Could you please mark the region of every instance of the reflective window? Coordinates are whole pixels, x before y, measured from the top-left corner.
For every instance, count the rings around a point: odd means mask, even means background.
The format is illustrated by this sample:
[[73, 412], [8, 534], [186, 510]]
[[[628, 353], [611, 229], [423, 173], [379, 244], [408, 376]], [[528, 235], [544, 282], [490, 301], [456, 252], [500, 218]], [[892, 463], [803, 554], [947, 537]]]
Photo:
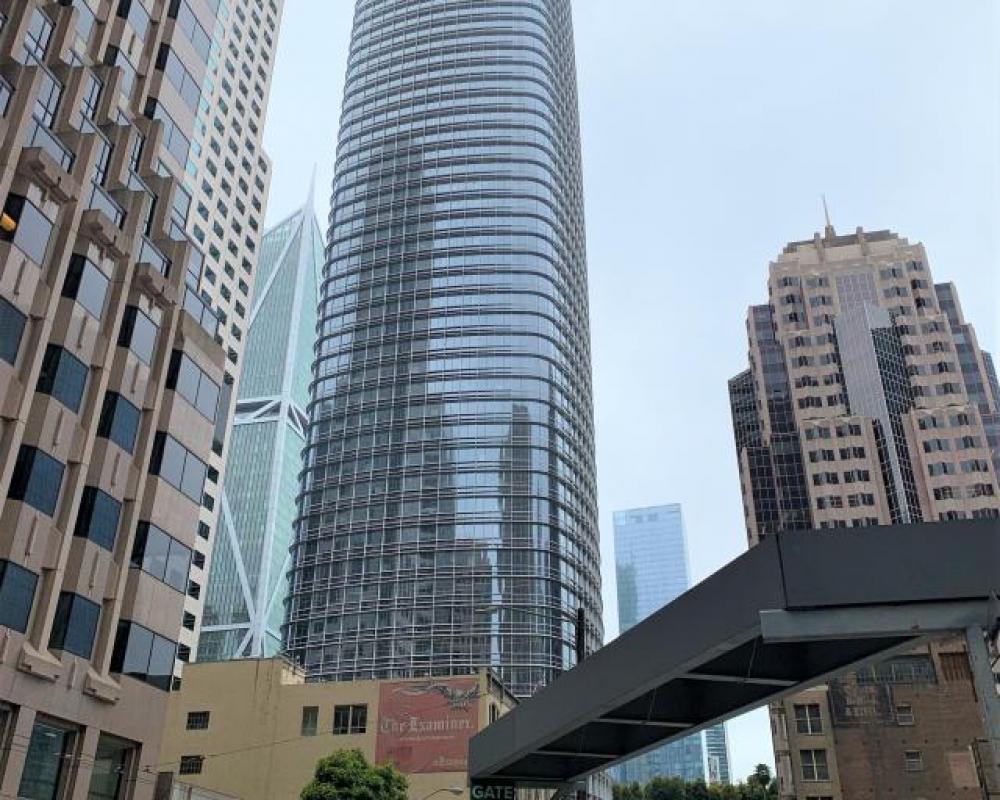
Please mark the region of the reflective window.
[[169, 45], [164, 43], [160, 47], [156, 63], [156, 68], [162, 71], [184, 101], [192, 111], [197, 111], [201, 94], [200, 84], [187, 69], [176, 53]]
[[207, 466], [169, 434], [158, 432], [155, 439], [150, 470], [151, 474], [157, 475], [196, 502], [200, 504], [207, 474]]
[[137, 531], [131, 559], [132, 566], [140, 569], [159, 580], [164, 582], [179, 592], [187, 592], [191, 558], [191, 550], [181, 543], [168, 535], [158, 527], [147, 522], [140, 522]]
[[134, 743], [112, 737], [101, 732], [96, 751], [87, 800], [127, 800], [129, 787], [129, 778], [134, 760], [138, 753], [138, 745]]
[[12, 562], [0, 559], [0, 626], [5, 626], [22, 633], [26, 632], [38, 579], [36, 574]]
[[34, 724], [26, 755], [17, 796], [20, 800], [58, 800], [62, 797], [72, 770], [72, 758], [76, 734], [75, 729], [39, 716]]
[[141, 360], [148, 365], [152, 363], [159, 328], [146, 314], [134, 306], [126, 306], [118, 341], [119, 346], [129, 348]]
[[74, 531], [75, 536], [89, 539], [105, 549], [113, 550], [117, 534], [121, 511], [121, 503], [96, 487], [86, 486], [83, 491], [80, 507]]
[[0, 297], [0, 358], [11, 364], [15, 364], [26, 322], [26, 316], [4, 298]]
[[109, 279], [96, 265], [84, 256], [74, 253], [71, 258], [62, 293], [63, 296], [74, 299], [95, 318], [101, 319], [109, 286]]
[[218, 385], [196, 365], [192, 359], [181, 351], [175, 350], [172, 355], [166, 386], [182, 396], [204, 416], [214, 423], [216, 419], [220, 389]]
[[203, 61], [208, 61], [211, 45], [211, 39], [209, 34], [199, 22], [187, 0], [171, 0], [168, 13], [170, 17], [176, 19], [176, 25], [187, 37]]
[[35, 9], [32, 14], [25, 34], [24, 45], [26, 51], [36, 59], [40, 61], [44, 60], [53, 29], [53, 25], [49, 18], [39, 10]]
[[173, 672], [177, 646], [175, 642], [158, 635], [146, 628], [128, 620], [120, 620], [111, 665], [112, 672], [132, 677], [150, 684], [164, 691], [169, 691]]
[[130, 402], [120, 395], [109, 391], [105, 396], [97, 431], [98, 436], [110, 439], [128, 453], [133, 453], [140, 420], [140, 410]]
[[145, 39], [147, 34], [150, 23], [150, 15], [139, 0], [120, 0], [117, 11], [117, 16], [126, 19], [135, 31], [141, 41]]
[[181, 165], [186, 165], [190, 147], [190, 141], [184, 134], [180, 126], [178, 126], [170, 114], [165, 109], [163, 105], [154, 98], [149, 98], [146, 105], [145, 114], [147, 118], [161, 122], [164, 128], [163, 143], [167, 149]]
[[53, 516], [58, 501], [64, 469], [64, 465], [41, 450], [22, 444], [17, 457], [8, 495], [11, 499], [19, 500], [49, 516]]
[[45, 263], [45, 257], [53, 226], [52, 222], [33, 203], [22, 196], [10, 193], [6, 201], [0, 219], [0, 241], [9, 241], [17, 247], [32, 261], [39, 266]]
[[46, 349], [37, 385], [37, 391], [50, 395], [74, 412], [78, 412], [85, 388], [89, 371], [86, 365], [65, 349], [57, 345], [49, 345]]
[[70, 592], [62, 592], [59, 597], [49, 644], [50, 649], [65, 651], [87, 659], [90, 659], [100, 614], [100, 606], [92, 601]]

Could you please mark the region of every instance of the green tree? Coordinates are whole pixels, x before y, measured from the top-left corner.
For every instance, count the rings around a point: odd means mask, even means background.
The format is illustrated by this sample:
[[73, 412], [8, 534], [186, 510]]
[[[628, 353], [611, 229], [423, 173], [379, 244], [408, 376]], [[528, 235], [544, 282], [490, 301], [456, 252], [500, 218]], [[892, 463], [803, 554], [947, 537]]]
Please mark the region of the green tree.
[[342, 750], [322, 759], [317, 764], [313, 780], [304, 788], [300, 796], [301, 800], [407, 800], [407, 780], [392, 764], [374, 766], [370, 764], [360, 750]]
[[687, 785], [683, 780], [675, 777], [662, 777], [658, 776], [649, 781], [646, 785], [644, 795], [644, 800], [688, 800]]

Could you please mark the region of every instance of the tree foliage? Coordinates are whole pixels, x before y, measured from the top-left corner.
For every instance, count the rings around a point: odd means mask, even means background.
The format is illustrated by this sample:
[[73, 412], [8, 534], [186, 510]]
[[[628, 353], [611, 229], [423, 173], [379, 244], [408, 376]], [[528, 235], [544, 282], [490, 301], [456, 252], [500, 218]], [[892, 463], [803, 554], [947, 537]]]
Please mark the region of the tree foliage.
[[770, 769], [765, 765], [758, 765], [746, 782], [735, 785], [726, 785], [716, 784], [708, 786], [702, 781], [688, 782], [672, 777], [657, 777], [644, 785], [636, 783], [614, 785], [614, 800], [777, 800], [778, 796], [777, 780], [772, 777]]
[[304, 788], [300, 796], [301, 800], [407, 800], [408, 781], [392, 764], [372, 766], [360, 750], [342, 750], [322, 759], [317, 764], [313, 780]]

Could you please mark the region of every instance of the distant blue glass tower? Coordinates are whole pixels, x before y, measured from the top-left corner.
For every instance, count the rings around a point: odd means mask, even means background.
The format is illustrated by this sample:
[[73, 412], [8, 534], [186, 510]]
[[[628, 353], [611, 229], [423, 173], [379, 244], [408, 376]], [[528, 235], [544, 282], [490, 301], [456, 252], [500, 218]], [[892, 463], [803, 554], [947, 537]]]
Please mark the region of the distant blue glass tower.
[[[625, 632], [690, 588], [690, 575], [681, 505], [672, 504], [661, 506], [620, 511], [614, 513], [615, 551], [620, 631]], [[728, 783], [730, 779], [728, 744], [724, 726], [716, 726], [705, 733], [691, 736], [629, 761], [620, 768], [619, 781], [644, 783], [657, 776], [674, 776], [686, 780]]]

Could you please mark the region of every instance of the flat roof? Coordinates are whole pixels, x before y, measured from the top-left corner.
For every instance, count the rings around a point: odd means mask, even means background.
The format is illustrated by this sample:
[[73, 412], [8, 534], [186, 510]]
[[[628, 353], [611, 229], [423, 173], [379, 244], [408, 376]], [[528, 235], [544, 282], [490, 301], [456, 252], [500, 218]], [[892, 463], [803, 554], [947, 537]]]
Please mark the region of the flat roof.
[[991, 595], [1000, 592], [1000, 521], [972, 520], [846, 530], [791, 533], [767, 539], [594, 654], [472, 738], [468, 771], [472, 780], [507, 780], [526, 785], [555, 785], [570, 782], [824, 680], [855, 665], [913, 646], [929, 635], [967, 627], [970, 613], [983, 616]]

